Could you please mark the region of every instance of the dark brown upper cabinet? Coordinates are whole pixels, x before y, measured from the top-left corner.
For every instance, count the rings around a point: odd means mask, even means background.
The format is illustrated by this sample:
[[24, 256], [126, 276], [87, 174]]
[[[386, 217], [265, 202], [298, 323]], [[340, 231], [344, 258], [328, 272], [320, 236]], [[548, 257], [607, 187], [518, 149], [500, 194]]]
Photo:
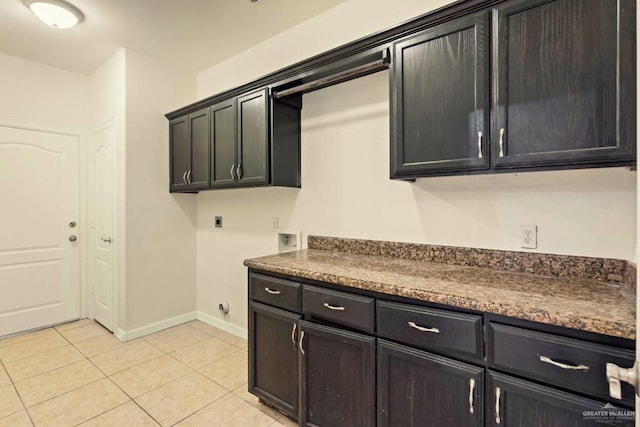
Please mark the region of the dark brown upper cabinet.
[[267, 88], [252, 93], [220, 103], [211, 107], [211, 119], [212, 133], [211, 144], [212, 148], [211, 165], [212, 170], [211, 179], [211, 188], [265, 185], [269, 183], [269, 101], [269, 93]]
[[269, 180], [269, 127], [269, 96], [268, 89], [259, 91], [237, 98], [237, 131], [236, 164], [235, 173], [237, 184], [251, 186], [268, 184]]
[[170, 169], [171, 173], [170, 182], [170, 192], [192, 192], [209, 187], [209, 142], [210, 136], [209, 109], [205, 108], [176, 119], [170, 121]]
[[635, 99], [635, 4], [633, 0], [512, 0], [500, 4], [491, 10], [491, 32], [486, 13], [467, 16], [436, 26], [394, 43], [391, 81], [391, 177], [400, 179], [434, 175], [556, 169], [602, 166], [627, 166], [635, 164]]
[[494, 169], [512, 168], [631, 162], [635, 160], [635, 6], [633, 0], [513, 0], [493, 9], [493, 121], [492, 150]]
[[265, 88], [251, 93], [219, 103], [211, 107], [211, 188], [223, 188], [272, 185], [296, 187], [300, 187], [300, 125], [301, 95], [280, 100], [270, 99], [269, 90]]
[[212, 188], [229, 186], [235, 184], [236, 152], [236, 109], [235, 98], [215, 105], [211, 107], [211, 182], [210, 184]]
[[175, 192], [195, 192], [209, 189], [272, 185], [279, 186], [300, 187], [300, 151], [302, 94], [276, 99], [271, 98], [268, 87], [240, 96], [231, 98], [188, 114], [173, 118], [169, 123], [170, 135], [170, 191]]
[[436, 26], [393, 44], [393, 58], [390, 77], [391, 85], [391, 178], [409, 177], [436, 172], [441, 173], [459, 170], [487, 169], [489, 165], [488, 135], [489, 131], [489, 77], [488, 73], [489, 33], [489, 13], [465, 17]]

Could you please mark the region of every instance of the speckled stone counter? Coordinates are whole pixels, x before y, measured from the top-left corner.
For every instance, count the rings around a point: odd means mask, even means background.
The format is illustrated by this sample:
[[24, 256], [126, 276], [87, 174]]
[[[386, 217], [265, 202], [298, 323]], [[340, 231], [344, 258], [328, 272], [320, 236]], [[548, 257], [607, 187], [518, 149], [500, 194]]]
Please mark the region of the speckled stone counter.
[[[618, 282], [610, 282], [581, 277], [567, 277], [519, 273], [488, 268], [432, 262], [414, 258], [364, 254], [333, 250], [309, 249], [247, 260], [243, 263], [251, 268], [335, 284], [370, 291], [507, 316], [635, 340], [635, 286]], [[618, 274], [625, 276], [627, 267], [620, 267]]]

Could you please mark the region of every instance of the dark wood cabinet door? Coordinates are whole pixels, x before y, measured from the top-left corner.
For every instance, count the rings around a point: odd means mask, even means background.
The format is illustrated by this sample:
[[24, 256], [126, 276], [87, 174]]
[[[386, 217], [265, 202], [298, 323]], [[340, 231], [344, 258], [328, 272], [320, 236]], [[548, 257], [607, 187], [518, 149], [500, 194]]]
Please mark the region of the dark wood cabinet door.
[[419, 176], [430, 173], [462, 170], [485, 169], [489, 167], [488, 133], [489, 129], [489, 56], [488, 13], [465, 17], [434, 27], [393, 45], [393, 63], [390, 76], [391, 82], [391, 178]]
[[188, 116], [184, 116], [170, 121], [169, 125], [170, 143], [170, 192], [184, 191], [188, 189], [186, 176], [190, 167], [191, 150], [189, 138], [189, 125]]
[[235, 184], [235, 169], [237, 165], [236, 152], [236, 109], [235, 98], [215, 105], [211, 107], [211, 156], [210, 160], [211, 164], [211, 187], [227, 187]]
[[[614, 417], [593, 417], [584, 412], [604, 410], [609, 413], [609, 407], [603, 409], [605, 403], [558, 390], [490, 371], [488, 375], [487, 399], [487, 426], [554, 427], [575, 427], [613, 425], [630, 427], [634, 425], [634, 418], [626, 419], [622, 416], [617, 423]], [[621, 415], [630, 411], [622, 410]], [[610, 407], [616, 412], [616, 408]]]
[[301, 426], [336, 427], [370, 427], [375, 425], [375, 338], [300, 320], [300, 345], [301, 351], [300, 372]]
[[635, 5], [633, 0], [514, 0], [498, 7], [493, 11], [494, 127], [492, 138], [492, 151], [495, 168], [526, 167], [629, 161], [635, 160]]
[[479, 427], [484, 424], [483, 411], [484, 369], [468, 364], [383, 340], [378, 340], [377, 381], [378, 394], [377, 401], [377, 427], [405, 426], [410, 427], [470, 426]]
[[238, 185], [260, 185], [269, 183], [269, 135], [268, 89], [265, 89], [237, 98], [237, 157], [238, 161], [236, 177]]
[[190, 161], [190, 166], [187, 175], [187, 181], [190, 190], [205, 189], [209, 187], [209, 165], [210, 133], [210, 112], [209, 107], [190, 114], [189, 115]]
[[297, 325], [300, 315], [289, 312], [251, 301], [249, 307], [249, 391], [274, 407], [294, 418], [298, 418], [298, 368]]

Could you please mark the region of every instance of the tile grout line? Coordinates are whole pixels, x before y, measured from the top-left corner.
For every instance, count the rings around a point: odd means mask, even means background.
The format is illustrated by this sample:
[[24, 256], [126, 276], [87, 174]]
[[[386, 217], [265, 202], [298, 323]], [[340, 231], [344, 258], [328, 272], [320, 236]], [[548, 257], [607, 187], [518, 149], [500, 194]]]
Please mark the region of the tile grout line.
[[[108, 377], [111, 381], [134, 401], [138, 398], [158, 389], [187, 376], [198, 372], [189, 367], [190, 366], [184, 365], [192, 371], [176, 378], [168, 382], [147, 391], [136, 397], [132, 397], [113, 380], [110, 376]], [[140, 365], [135, 366], [127, 369], [123, 371], [119, 371], [118, 373], [114, 373], [112, 376], [140, 366], [146, 362], [145, 362]], [[158, 359], [160, 357], [152, 359], [147, 362]], [[170, 355], [165, 354], [166, 356]]]
[[[66, 367], [75, 363], [81, 362], [83, 360], [76, 360], [56, 367], [39, 373], [31, 376], [22, 378], [13, 382], [17, 383], [45, 374], [52, 372], [58, 369]], [[36, 357], [48, 353], [61, 350], [67, 346], [63, 346], [65, 347], [61, 347], [39, 353], [37, 353], [32, 356], [28, 356], [24, 358], [14, 360], [12, 362], [20, 360], [25, 360], [32, 357]], [[73, 345], [68, 345], [78, 351], [81, 356], [85, 359], [88, 358]], [[5, 369], [8, 375], [13, 379], [5, 365]]]
[[[197, 369], [190, 366], [175, 357], [172, 353], [203, 341], [207, 339], [216, 337], [185, 324], [184, 325], [207, 335], [205, 338], [189, 343], [169, 352], [146, 340], [144, 336], [140, 338], [163, 353], [167, 356], [187, 367], [191, 372], [187, 373], [159, 386], [147, 391], [140, 396], [138, 398], [161, 388], [173, 382], [195, 373], [210, 381], [223, 389], [226, 393], [209, 403], [171, 425], [174, 426], [188, 418], [203, 410], [214, 403], [227, 396], [234, 393], [222, 385], [214, 381], [197, 370], [223, 359], [229, 355], [222, 356], [221, 358], [214, 361]], [[120, 389], [142, 410], [161, 426], [161, 423], [145, 410], [138, 402], [115, 383], [111, 377], [108, 378]], [[237, 349], [228, 355], [234, 354], [243, 349], [223, 340], [217, 339], [219, 341]], [[135, 368], [147, 362], [143, 362], [142, 364], [134, 366], [120, 372]]]
[[48, 398], [44, 400], [34, 404], [29, 407], [25, 406], [25, 410], [29, 413], [29, 409], [33, 408], [51, 400], [64, 396], [81, 388], [89, 385], [94, 384], [105, 379], [106, 377], [102, 378], [100, 378], [96, 380], [94, 380], [73, 389], [52, 397]]
[[206, 409], [207, 408], [230, 394], [232, 392], [228, 392], [227, 389], [223, 387], [223, 388], [227, 393], [215, 399], [204, 406], [204, 407], [200, 408], [192, 413], [176, 422], [171, 425], [173, 427], [190, 417]]
[[[94, 381], [89, 382], [66, 392], [41, 401], [29, 407], [25, 405], [23, 400], [15, 385], [15, 383], [7, 371], [7, 373], [22, 404], [25, 411], [29, 417], [33, 425], [36, 425], [32, 418], [29, 409], [54, 399], [68, 394], [88, 385], [96, 383], [109, 377], [103, 372], [68, 339], [59, 331], [54, 327], [49, 328], [53, 330], [58, 334], [72, 347], [78, 351], [82, 356], [86, 360], [94, 366], [104, 377]], [[59, 369], [81, 362], [84, 360], [79, 360], [43, 373], [21, 380], [22, 381], [52, 372]], [[37, 353], [34, 355], [40, 355], [63, 347], [58, 348]], [[17, 360], [22, 360], [32, 356], [28, 356]], [[68, 330], [76, 329], [75, 327]], [[82, 340], [81, 342], [86, 340]]]
[[[202, 369], [242, 350], [246, 351], [246, 347], [240, 347], [236, 345], [219, 338], [220, 334], [216, 335], [212, 335], [208, 333], [190, 325], [182, 324], [192, 330], [197, 331], [205, 335], [200, 339], [181, 346], [171, 351], [167, 351], [148, 341], [144, 337], [140, 337], [142, 341], [161, 352], [161, 355], [119, 371], [108, 375], [93, 362], [94, 361], [75, 345], [92, 339], [100, 337], [100, 335], [73, 342], [67, 338], [64, 333], [58, 330], [55, 326], [43, 329], [52, 329], [58, 335], [82, 356], [80, 360], [50, 370], [34, 376], [22, 379], [21, 381], [27, 380], [71, 365], [77, 363], [87, 360], [103, 375], [103, 378], [87, 383], [61, 394], [37, 403], [31, 406], [32, 408], [59, 397], [64, 396], [83, 387], [99, 382], [106, 378], [130, 400], [83, 421], [83, 423], [100, 416], [121, 406], [131, 401], [155, 422], [161, 424], [149, 413], [133, 398], [114, 381], [112, 376], [140, 366], [166, 355], [175, 361], [187, 367], [189, 372], [151, 390], [146, 391], [143, 395], [151, 392], [194, 373], [215, 384], [225, 391], [223, 395], [195, 411], [177, 422], [176, 424], [203, 410], [214, 403], [227, 396], [231, 395], [237, 398], [240, 398], [232, 393], [243, 385], [241, 385], [232, 390], [230, 390], [200, 372], [199, 369]], [[208, 363], [196, 369], [186, 364], [175, 357], [172, 353], [206, 340], [209, 338], [216, 338], [217, 341], [233, 348], [232, 352]], [[19, 398], [23, 408], [29, 418], [31, 423], [35, 425], [30, 413], [16, 387], [16, 382], [9, 374], [3, 362], [0, 359], [0, 365], [7, 373], [11, 385]], [[63, 347], [57, 347], [33, 354], [34, 356], [47, 353], [53, 351], [58, 350]], [[119, 350], [117, 347], [91, 356], [95, 358], [97, 356]], [[75, 329], [91, 325], [96, 323], [92, 323], [81, 325], [68, 329], [69, 331]], [[267, 413], [273, 419], [275, 424], [279, 421]], [[30, 356], [26, 356], [15, 360], [21, 360]]]
[[[14, 359], [11, 360], [12, 362], [15, 361], [23, 360], [29, 357], [30, 357], [50, 351], [56, 350], [61, 348], [64, 346], [59, 346], [57, 347], [49, 348], [49, 349], [32, 354], [33, 355], [24, 356]], [[24, 344], [35, 340], [40, 338], [34, 338], [32, 341], [32, 339], [14, 344], [7, 345], [7, 346], [2, 348], [10, 348], [13, 346]], [[57, 331], [53, 328], [45, 328], [48, 329], [52, 329], [68, 342], [69, 341]]]
[[91, 417], [77, 424], [74, 424], [74, 426], [79, 426], [92, 420], [112, 410], [114, 410], [123, 406], [132, 401], [130, 400], [128, 401], [123, 403], [117, 406], [106, 411]]
[[[12, 387], [22, 406], [22, 411], [24, 411], [27, 415], [32, 425], [36, 426], [35, 425], [32, 418], [25, 405], [21, 395], [19, 393], [17, 389], [13, 380], [9, 374], [5, 366], [3, 361], [0, 358], [0, 368], [4, 369], [4, 370], [7, 374], [8, 379], [9, 377], [10, 384], [8, 384]], [[19, 411], [8, 415], [6, 416], [8, 417], [16, 414], [21, 411]], [[7, 417], [2, 417], [5, 418]]]

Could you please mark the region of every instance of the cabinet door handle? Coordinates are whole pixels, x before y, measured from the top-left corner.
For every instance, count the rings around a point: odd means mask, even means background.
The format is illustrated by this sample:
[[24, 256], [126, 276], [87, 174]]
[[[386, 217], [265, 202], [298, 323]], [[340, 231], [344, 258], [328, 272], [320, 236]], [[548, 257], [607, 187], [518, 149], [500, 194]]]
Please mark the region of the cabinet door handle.
[[495, 387], [495, 401], [496, 399], [495, 408], [495, 413], [496, 415], [495, 420], [496, 424], [500, 424], [501, 423], [500, 410], [500, 404], [501, 390], [499, 387]]
[[187, 174], [186, 170], [183, 174], [182, 179], [183, 177], [183, 183], [186, 184], [187, 184], [186, 177], [186, 172]]
[[331, 310], [338, 311], [344, 311], [347, 309], [343, 306], [337, 306], [329, 305], [331, 304], [325, 302], [323, 305], [325, 307]]
[[638, 365], [636, 361], [631, 368], [622, 368], [613, 363], [606, 363], [606, 376], [609, 387], [609, 395], [615, 399], [622, 399], [621, 382], [626, 382], [635, 388], [637, 396], [639, 391], [638, 382], [639, 375], [638, 374]]
[[483, 135], [482, 131], [478, 131], [478, 138], [477, 142], [478, 150], [478, 158], [481, 159], [483, 158], [482, 149], [482, 139]]
[[542, 362], [550, 364], [554, 366], [556, 366], [566, 370], [574, 370], [587, 371], [589, 370], [589, 366], [581, 364], [579, 365], [571, 365], [555, 361], [547, 356], [539, 355], [539, 360]]
[[293, 323], [293, 324], [291, 335], [291, 339], [293, 344], [294, 350], [296, 346], [295, 336], [295, 334], [297, 327], [297, 323]]
[[264, 288], [267, 293], [274, 295], [278, 295], [282, 292], [278, 290], [274, 290], [267, 287]]
[[301, 351], [302, 355], [305, 355], [305, 352], [303, 348], [303, 341], [305, 334], [304, 330], [301, 330], [300, 335], [299, 345], [300, 353]]
[[470, 414], [474, 414], [474, 399], [475, 383], [475, 379], [470, 379], [469, 382], [469, 410]]
[[499, 132], [499, 157], [504, 157], [504, 139], [505, 129], [503, 128], [501, 128]]
[[232, 164], [230, 172], [232, 180], [235, 180], [234, 171], [235, 166], [236, 165]]
[[238, 180], [240, 180], [242, 177], [242, 173], [241, 164], [239, 164], [236, 170], [236, 175]]
[[428, 332], [438, 334], [441, 332], [438, 328], [428, 328], [417, 325], [415, 322], [409, 321], [408, 326], [418, 330], [422, 332]]
[[191, 173], [192, 173], [190, 169], [187, 173], [187, 183], [190, 184], [191, 184]]

